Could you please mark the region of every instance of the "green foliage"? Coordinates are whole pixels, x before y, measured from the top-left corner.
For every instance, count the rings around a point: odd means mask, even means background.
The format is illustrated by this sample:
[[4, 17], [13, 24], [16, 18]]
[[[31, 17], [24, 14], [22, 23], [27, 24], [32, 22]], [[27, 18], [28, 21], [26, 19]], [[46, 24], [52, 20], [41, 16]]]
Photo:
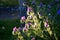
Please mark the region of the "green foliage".
[[0, 0], [0, 6], [17, 6], [18, 4], [18, 0]]

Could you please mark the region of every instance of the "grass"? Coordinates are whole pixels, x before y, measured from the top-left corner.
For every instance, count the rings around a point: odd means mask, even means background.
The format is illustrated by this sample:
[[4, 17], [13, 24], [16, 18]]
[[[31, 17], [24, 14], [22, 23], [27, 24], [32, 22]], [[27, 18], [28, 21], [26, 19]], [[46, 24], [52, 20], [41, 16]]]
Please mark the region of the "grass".
[[[18, 19], [13, 19], [9, 20], [11, 19], [7, 19], [5, 20], [0, 20], [0, 40], [13, 40], [12, 29], [14, 26], [19, 27], [20, 25], [20, 20]], [[6, 27], [4, 28], [6, 29], [2, 29], [2, 26]]]

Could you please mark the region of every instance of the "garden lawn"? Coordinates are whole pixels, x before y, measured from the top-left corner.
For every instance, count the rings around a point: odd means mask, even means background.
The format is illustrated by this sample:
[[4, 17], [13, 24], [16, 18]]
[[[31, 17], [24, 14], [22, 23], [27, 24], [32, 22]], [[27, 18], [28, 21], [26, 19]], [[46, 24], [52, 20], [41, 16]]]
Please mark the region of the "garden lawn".
[[12, 29], [14, 26], [19, 27], [20, 25], [20, 20], [18, 19], [7, 19], [3, 20], [0, 20], [0, 40], [13, 40], [14, 39], [12, 33]]

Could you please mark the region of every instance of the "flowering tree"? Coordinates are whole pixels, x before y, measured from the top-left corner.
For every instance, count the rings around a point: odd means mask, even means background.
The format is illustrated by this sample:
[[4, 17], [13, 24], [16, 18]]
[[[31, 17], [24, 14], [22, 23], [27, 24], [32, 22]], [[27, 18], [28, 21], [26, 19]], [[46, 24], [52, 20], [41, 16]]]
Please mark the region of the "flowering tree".
[[[53, 22], [51, 22], [50, 17], [51, 17], [51, 14], [50, 13], [51, 10], [49, 10], [52, 7], [49, 5], [47, 6], [48, 7], [48, 9], [46, 9], [46, 5], [45, 5], [42, 2], [40, 2], [39, 6], [37, 6], [33, 3], [34, 5], [31, 6], [28, 6], [28, 10], [27, 10], [27, 18], [25, 18], [25, 16], [22, 16], [20, 22], [21, 22], [21, 27], [17, 28], [15, 27], [13, 28], [13, 32], [12, 33], [14, 35], [17, 36], [17, 37], [19, 40], [58, 40], [58, 38], [56, 37], [56, 34], [53, 31], [51, 23], [53, 23]], [[36, 6], [36, 9], [34, 8], [34, 5]], [[47, 15], [47, 13], [49, 13], [49, 14]], [[48, 15], [50, 15], [50, 16], [48, 17]], [[46, 11], [46, 10], [48, 10]], [[48, 11], [48, 12], [47, 12]], [[44, 13], [44, 14], [43, 13]]]

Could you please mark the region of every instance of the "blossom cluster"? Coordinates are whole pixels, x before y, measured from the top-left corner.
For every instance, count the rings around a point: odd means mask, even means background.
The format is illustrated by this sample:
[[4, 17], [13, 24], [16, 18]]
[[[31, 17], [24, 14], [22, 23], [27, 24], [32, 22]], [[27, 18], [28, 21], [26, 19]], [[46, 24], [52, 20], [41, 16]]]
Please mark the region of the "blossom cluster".
[[[44, 34], [44, 31], [47, 31], [49, 33], [50, 36], [52, 35], [52, 32], [50, 26], [49, 25], [48, 19], [45, 19], [45, 20], [43, 19], [44, 18], [43, 15], [42, 16], [40, 16], [41, 14], [39, 12], [37, 12], [38, 13], [38, 17], [37, 17], [37, 15], [34, 14], [34, 12], [30, 11], [30, 14], [27, 16], [27, 18], [25, 18], [25, 16], [22, 16], [20, 21], [21, 23], [25, 23], [25, 25], [24, 26], [22, 25], [22, 27], [16, 28], [16, 27], [13, 28], [13, 32], [12, 32], [13, 35], [18, 35], [18, 37], [17, 38], [19, 38], [20, 40], [24, 40], [25, 37], [24, 36], [27, 36], [28, 38], [25, 38], [29, 40], [36, 40], [36, 35], [43, 38], [46, 38]], [[43, 24], [44, 26], [41, 26], [43, 21]], [[42, 21], [38, 19], [42, 19]], [[43, 27], [43, 30], [42, 30], [42, 27]], [[28, 14], [29, 12], [27, 11], [28, 13], [27, 14]], [[31, 38], [32, 35], [32, 38]], [[38, 17], [39, 17], [39, 18]], [[34, 34], [33, 34], [34, 33]], [[22, 38], [21, 38], [22, 37]]]
[[[13, 35], [15, 35], [16, 36], [17, 34], [17, 38], [19, 38], [21, 40], [40, 40], [41, 37], [42, 39], [46, 40], [52, 37], [53, 33], [51, 29], [49, 21], [48, 16], [45, 15], [47, 13], [45, 8], [47, 6], [45, 5], [41, 2], [39, 6], [41, 8], [39, 9], [38, 7], [39, 11], [38, 10], [36, 15], [33, 9], [33, 8], [28, 6], [27, 13], [27, 18], [24, 16], [22, 16], [20, 22], [21, 22], [21, 26], [23, 27], [16, 28], [15, 26], [13, 29], [13, 33], [12, 31]], [[48, 13], [50, 13], [51, 5], [49, 5], [48, 4], [47, 9], [49, 12]], [[50, 16], [52, 15], [50, 14], [49, 14]], [[44, 12], [45, 14], [43, 14]], [[23, 24], [24, 24], [25, 25], [23, 25]], [[48, 38], [47, 39], [47, 37], [48, 37]]]

